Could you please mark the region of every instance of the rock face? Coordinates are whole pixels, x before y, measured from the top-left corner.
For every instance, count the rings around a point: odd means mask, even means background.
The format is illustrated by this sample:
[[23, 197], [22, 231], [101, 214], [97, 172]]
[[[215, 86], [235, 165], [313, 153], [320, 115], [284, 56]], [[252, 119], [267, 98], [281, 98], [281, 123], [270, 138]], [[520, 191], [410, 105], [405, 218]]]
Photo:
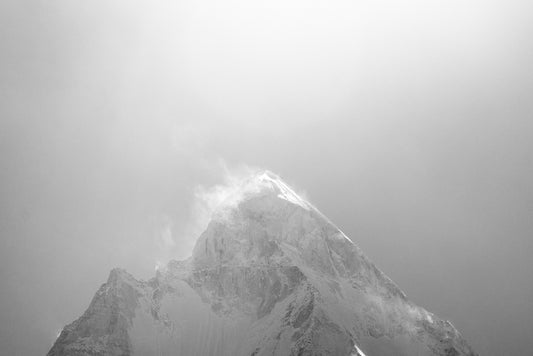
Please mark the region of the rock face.
[[241, 188], [225, 201], [214, 214], [205, 232], [199, 237], [191, 257], [185, 261], [172, 261], [150, 281], [139, 281], [123, 270], [115, 269], [95, 295], [88, 309], [80, 318], [64, 328], [47, 356], [117, 355], [250, 356], [279, 355], [347, 355], [355, 356], [476, 355], [452, 325], [410, 302], [402, 291], [386, 276], [334, 225], [309, 203], [301, 198], [277, 176], [269, 172], [262, 172], [244, 181]]

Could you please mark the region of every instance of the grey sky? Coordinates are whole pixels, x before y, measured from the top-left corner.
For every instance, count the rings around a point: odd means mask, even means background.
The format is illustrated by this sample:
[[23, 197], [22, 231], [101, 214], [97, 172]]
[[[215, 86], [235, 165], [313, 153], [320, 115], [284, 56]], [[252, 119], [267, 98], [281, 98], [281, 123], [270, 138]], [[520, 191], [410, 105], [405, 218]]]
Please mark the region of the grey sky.
[[122, 266], [140, 278], [150, 278], [156, 264], [190, 254], [199, 209], [194, 196], [223, 179], [225, 164], [233, 170], [246, 165], [269, 168], [293, 184], [365, 251], [415, 302], [452, 321], [481, 355], [527, 355], [533, 348], [533, 259], [533, 6], [528, 1], [421, 1], [273, 0], [93, 1], [61, 0], [52, 2], [3, 0], [0, 7], [0, 355], [45, 355], [62, 326], [80, 316], [112, 267]]

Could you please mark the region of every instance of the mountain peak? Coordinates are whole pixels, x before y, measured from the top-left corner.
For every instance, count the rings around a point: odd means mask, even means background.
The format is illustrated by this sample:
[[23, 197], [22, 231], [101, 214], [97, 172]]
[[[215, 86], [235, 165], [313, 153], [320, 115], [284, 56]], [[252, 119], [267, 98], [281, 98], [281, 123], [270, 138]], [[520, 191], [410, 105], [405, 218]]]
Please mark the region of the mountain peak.
[[295, 192], [290, 186], [281, 179], [281, 177], [267, 170], [261, 172], [256, 176], [255, 180], [259, 182], [264, 185], [269, 186], [273, 191], [277, 193], [277, 197], [285, 200], [301, 207], [307, 210], [311, 210], [312, 205]]
[[280, 199], [284, 201], [308, 210], [312, 210], [312, 205], [295, 192], [288, 184], [284, 182], [280, 176], [268, 170], [260, 170], [242, 179], [239, 179], [231, 185], [224, 197], [215, 209], [213, 216], [216, 217], [225, 216], [233, 209], [239, 207], [241, 203], [246, 202], [255, 198], [259, 198], [268, 196], [277, 199], [272, 199], [271, 204]]
[[198, 239], [191, 260], [172, 262], [149, 281], [137, 281], [124, 270], [114, 269], [108, 280], [98, 291], [86, 312], [78, 319], [64, 328], [47, 356], [96, 355], [130, 356], [145, 355], [197, 355], [220, 356], [313, 355], [448, 356], [475, 356], [474, 352], [452, 325], [410, 302], [402, 291], [367, 258], [357, 246], [323, 215], [272, 172], [260, 171], [221, 189], [217, 197], [221, 203], [206, 229]]
[[212, 267], [220, 264], [245, 266], [258, 264], [265, 265], [277, 264], [302, 266], [329, 275], [343, 274], [355, 267], [354, 262], [358, 260], [357, 255], [343, 253], [331, 255], [333, 250], [349, 248], [354, 253], [358, 250], [344, 234], [313, 206], [299, 195], [277, 175], [269, 171], [260, 171], [248, 177], [237, 184], [235, 190], [217, 207], [207, 228], [197, 241], [193, 253], [193, 260], [196, 268]]

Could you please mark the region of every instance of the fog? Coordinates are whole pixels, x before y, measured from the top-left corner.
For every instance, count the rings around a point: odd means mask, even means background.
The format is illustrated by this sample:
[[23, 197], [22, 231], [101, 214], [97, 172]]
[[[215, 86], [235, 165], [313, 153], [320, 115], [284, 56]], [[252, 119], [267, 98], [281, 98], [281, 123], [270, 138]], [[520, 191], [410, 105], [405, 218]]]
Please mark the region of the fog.
[[63, 326], [81, 315], [112, 267], [121, 266], [139, 278], [151, 278], [157, 265], [189, 256], [203, 224], [217, 185], [251, 167], [268, 168], [293, 185], [350, 237], [416, 303], [453, 322], [480, 355], [527, 355], [533, 348], [533, 282], [533, 238], [533, 37], [532, 5], [525, 1], [442, 1], [252, 0], [67, 1], [5, 0], [0, 3], [0, 355], [44, 355]]

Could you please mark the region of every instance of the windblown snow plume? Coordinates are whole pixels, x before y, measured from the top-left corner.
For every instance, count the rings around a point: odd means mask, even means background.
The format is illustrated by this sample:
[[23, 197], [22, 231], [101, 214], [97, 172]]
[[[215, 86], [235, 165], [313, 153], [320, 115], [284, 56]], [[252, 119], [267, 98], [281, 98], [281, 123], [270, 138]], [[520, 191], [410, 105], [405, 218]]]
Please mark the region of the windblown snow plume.
[[203, 222], [208, 222], [215, 211], [224, 207], [235, 207], [242, 199], [245, 193], [244, 188], [247, 179], [260, 171], [260, 169], [243, 166], [237, 169], [231, 171], [224, 165], [224, 172], [223, 183], [209, 187], [199, 186], [195, 189], [196, 204], [198, 205], [199, 216]]

